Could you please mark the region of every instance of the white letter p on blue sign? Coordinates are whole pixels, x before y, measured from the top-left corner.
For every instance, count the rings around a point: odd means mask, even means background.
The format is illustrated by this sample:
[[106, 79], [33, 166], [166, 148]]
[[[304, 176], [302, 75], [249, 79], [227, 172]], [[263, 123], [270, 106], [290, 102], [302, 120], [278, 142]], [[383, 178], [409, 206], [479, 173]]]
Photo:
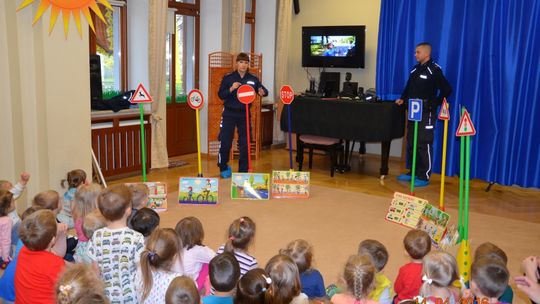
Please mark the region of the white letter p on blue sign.
[[408, 106], [409, 104], [408, 113], [408, 120], [413, 121], [421, 121], [422, 119], [422, 100], [420, 99], [409, 99], [409, 101]]

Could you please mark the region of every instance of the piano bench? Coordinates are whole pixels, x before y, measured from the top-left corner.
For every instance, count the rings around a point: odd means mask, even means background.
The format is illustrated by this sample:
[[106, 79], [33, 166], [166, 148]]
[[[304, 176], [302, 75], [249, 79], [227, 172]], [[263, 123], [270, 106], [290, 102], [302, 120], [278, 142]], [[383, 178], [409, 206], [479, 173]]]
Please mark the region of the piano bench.
[[302, 169], [303, 161], [303, 151], [304, 147], [309, 148], [309, 169], [312, 169], [313, 150], [322, 150], [327, 152], [331, 157], [331, 163], [330, 174], [332, 178], [336, 169], [338, 169], [338, 157], [343, 158], [343, 144], [340, 139], [325, 137], [309, 135], [299, 135], [299, 152], [297, 155], [302, 157], [297, 158], [299, 165], [299, 171], [303, 170]]

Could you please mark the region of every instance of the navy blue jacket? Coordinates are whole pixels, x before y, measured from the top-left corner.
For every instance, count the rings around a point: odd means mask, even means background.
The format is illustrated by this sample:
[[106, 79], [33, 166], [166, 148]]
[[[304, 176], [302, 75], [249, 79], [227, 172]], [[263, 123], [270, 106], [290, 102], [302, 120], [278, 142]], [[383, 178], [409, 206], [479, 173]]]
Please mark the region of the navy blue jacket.
[[234, 82], [238, 82], [242, 84], [246, 84], [252, 86], [255, 90], [256, 94], [258, 94], [258, 89], [261, 88], [264, 90], [264, 96], [268, 96], [268, 90], [264, 87], [256, 76], [247, 72], [242, 79], [238, 71], [234, 71], [224, 76], [219, 88], [218, 95], [224, 102], [224, 108], [234, 111], [240, 111], [245, 109], [245, 105], [240, 102], [237, 97], [237, 88], [231, 92], [229, 91]]
[[427, 100], [435, 107], [441, 105], [444, 97], [448, 98], [452, 91], [450, 84], [444, 76], [439, 65], [434, 62], [432, 58], [429, 61], [423, 64], [418, 63], [410, 73], [406, 86], [401, 96], [406, 104], [410, 98], [415, 98]]

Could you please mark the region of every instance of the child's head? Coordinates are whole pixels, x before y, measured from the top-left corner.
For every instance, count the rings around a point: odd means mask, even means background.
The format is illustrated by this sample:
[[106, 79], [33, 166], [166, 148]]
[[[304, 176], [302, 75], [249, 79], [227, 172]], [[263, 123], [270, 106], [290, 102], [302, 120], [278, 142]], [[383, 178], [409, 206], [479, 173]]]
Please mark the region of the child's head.
[[193, 279], [189, 278], [185, 276], [181, 276], [173, 279], [167, 289], [165, 296], [165, 304], [200, 304], [200, 296], [196, 286]]
[[130, 192], [131, 190], [133, 207], [135, 209], [140, 209], [146, 206], [146, 204], [148, 201], [149, 189], [147, 185], [143, 183], [137, 183], [135, 184], [130, 184], [129, 186]]
[[365, 255], [352, 255], [348, 259], [343, 272], [343, 279], [346, 285], [347, 289], [358, 301], [366, 298], [373, 287], [374, 280], [376, 269], [369, 257]]
[[84, 217], [83, 224], [83, 232], [85, 236], [89, 239], [91, 239], [95, 231], [106, 226], [107, 226], [107, 221], [103, 216], [98, 210], [95, 210], [95, 211], [88, 214]]
[[101, 185], [97, 184], [91, 184], [87, 185], [83, 185], [79, 188], [77, 190], [74, 196], [74, 208], [73, 212], [78, 216], [76, 217], [84, 218], [88, 214], [92, 212], [97, 209], [97, 199], [100, 193], [103, 189]]
[[13, 188], [13, 184], [9, 181], [5, 180], [0, 180], [0, 190], [5, 190], [9, 191], [10, 190]]
[[23, 220], [27, 218], [30, 215], [39, 210], [42, 210], [43, 208], [39, 206], [32, 206], [28, 208], [21, 214], [21, 220]]
[[34, 198], [33, 201], [33, 205], [36, 206], [53, 211], [54, 212], [58, 212], [60, 205], [60, 197], [58, 193], [54, 190], [49, 190], [38, 193]]
[[87, 264], [75, 264], [69, 267], [66, 267], [64, 272], [60, 276], [56, 284], [55, 292], [57, 301], [58, 304], [79, 303], [109, 303], [104, 293], [103, 281], [99, 277], [91, 266]]
[[302, 239], [298, 239], [289, 243], [286, 248], [281, 250], [280, 253], [289, 256], [296, 264], [300, 273], [302, 273], [311, 268], [311, 265], [313, 253], [313, 249], [311, 245], [306, 241]]
[[265, 268], [265, 271], [271, 276], [272, 303], [290, 303], [292, 299], [300, 294], [301, 288], [298, 268], [295, 262], [287, 255], [279, 254], [270, 259]]
[[448, 253], [441, 251], [436, 251], [428, 253], [423, 259], [423, 267], [422, 271], [424, 284], [421, 286], [420, 293], [423, 296], [427, 296], [431, 295], [431, 286], [442, 288], [441, 287], [445, 288], [450, 286], [453, 282], [459, 278], [456, 259]]
[[407, 252], [412, 259], [418, 260], [423, 258], [427, 254], [428, 254], [431, 249], [431, 238], [426, 232], [422, 230], [415, 229], [408, 232], [403, 240], [404, 246]]
[[382, 271], [386, 264], [388, 260], [389, 256], [386, 247], [380, 242], [376, 240], [372, 240], [368, 239], [361, 242], [358, 249], [358, 255], [365, 255], [370, 258], [377, 271], [378, 272]]
[[71, 171], [67, 172], [67, 177], [61, 181], [61, 186], [65, 188], [65, 185], [67, 181], [68, 188], [76, 188], [80, 185], [86, 182], [86, 172], [80, 169], [76, 169]]
[[13, 210], [14, 203], [13, 205], [13, 194], [8, 190], [0, 190], [0, 217], [7, 216], [9, 212]]
[[492, 243], [488, 242], [487, 242], [480, 244], [475, 251], [474, 258], [474, 260], [477, 260], [481, 258], [495, 258], [500, 260], [505, 266], [507, 263], [508, 259], [506, 253], [500, 248]]
[[131, 193], [128, 188], [128, 187], [123, 184], [119, 184], [107, 188], [100, 192], [98, 199], [98, 207], [102, 215], [109, 221], [116, 221], [121, 219], [124, 217], [128, 217], [131, 212], [131, 208], [132, 204], [131, 199]]
[[471, 283], [470, 285], [472, 293], [479, 298], [499, 298], [504, 292], [508, 285], [509, 279], [509, 273], [504, 263], [499, 258], [494, 258], [482, 257], [484, 258], [475, 259], [471, 266]]
[[179, 250], [182, 248], [181, 241], [174, 230], [170, 228], [164, 228], [162, 229], [156, 229], [147, 240], [146, 247], [141, 254], [140, 264], [143, 282], [143, 300], [145, 300], [153, 286], [152, 271], [170, 271], [174, 263], [179, 256]]
[[212, 286], [216, 291], [223, 292], [229, 292], [233, 290], [237, 283], [240, 276], [240, 267], [238, 262], [233, 254], [228, 252], [225, 252], [216, 256], [210, 261], [209, 266], [209, 276], [210, 282]]
[[35, 251], [41, 251], [45, 250], [53, 245], [57, 230], [57, 225], [55, 215], [51, 210], [38, 210], [24, 219], [21, 224], [19, 230], [19, 236], [24, 245], [30, 250]]
[[197, 245], [202, 246], [202, 242], [204, 238], [204, 232], [202, 224], [196, 217], [186, 217], [179, 221], [176, 226], [175, 230], [182, 240], [183, 246], [188, 250]]
[[268, 291], [271, 285], [272, 280], [268, 274], [264, 270], [260, 268], [250, 270], [245, 274], [244, 274], [237, 284], [236, 295], [234, 302], [236, 304], [264, 304], [268, 302], [268, 298], [270, 297], [270, 293]]
[[137, 211], [134, 216], [130, 220], [130, 224], [132, 229], [140, 233], [145, 237], [150, 236], [153, 231], [159, 226], [160, 222], [160, 217], [158, 213], [152, 209], [146, 207]]
[[233, 249], [247, 250], [252, 241], [255, 234], [256, 226], [253, 220], [246, 216], [240, 218], [233, 221], [229, 227], [228, 240], [225, 246], [225, 251], [231, 252], [235, 250]]

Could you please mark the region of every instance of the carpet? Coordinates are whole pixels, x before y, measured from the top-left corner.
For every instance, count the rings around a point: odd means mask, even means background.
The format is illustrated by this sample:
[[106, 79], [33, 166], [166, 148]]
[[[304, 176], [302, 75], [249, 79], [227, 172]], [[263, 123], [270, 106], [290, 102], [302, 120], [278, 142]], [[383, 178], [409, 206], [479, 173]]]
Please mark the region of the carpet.
[[[210, 206], [178, 205], [177, 192], [169, 192], [169, 209], [161, 214], [161, 227], [174, 227], [179, 220], [187, 216], [194, 216], [200, 219], [203, 224], [205, 232], [205, 244], [215, 249], [227, 239], [227, 229], [231, 221], [241, 216], [249, 216], [257, 223], [256, 238], [250, 252], [258, 259], [260, 267], [264, 267], [267, 261], [289, 242], [300, 238], [308, 240], [314, 246], [314, 267], [320, 270], [327, 285], [336, 282], [349, 255], [356, 253], [358, 244], [367, 238], [379, 240], [387, 247], [390, 257], [384, 271], [387, 276], [394, 281], [401, 266], [408, 262], [402, 243], [403, 238], [409, 229], [387, 221], [384, 218], [392, 196], [386, 198], [350, 191], [334, 189], [320, 186], [311, 186], [311, 195], [310, 199], [286, 200], [272, 199], [265, 201], [230, 200], [230, 180], [220, 180], [219, 197], [219, 205]], [[540, 242], [540, 224], [508, 219], [470, 212], [470, 239], [472, 251], [481, 243], [491, 241], [506, 251], [509, 259], [508, 267], [512, 276], [519, 275], [521, 260], [526, 256], [540, 254], [538, 250]], [[457, 209], [448, 209], [453, 223], [457, 223]], [[514, 303], [526, 303], [515, 296]], [[170, 185], [169, 190], [176, 189], [177, 185]]]
[[172, 168], [184, 166], [189, 164], [188, 162], [180, 160], [169, 160], [169, 164], [168, 168]]

